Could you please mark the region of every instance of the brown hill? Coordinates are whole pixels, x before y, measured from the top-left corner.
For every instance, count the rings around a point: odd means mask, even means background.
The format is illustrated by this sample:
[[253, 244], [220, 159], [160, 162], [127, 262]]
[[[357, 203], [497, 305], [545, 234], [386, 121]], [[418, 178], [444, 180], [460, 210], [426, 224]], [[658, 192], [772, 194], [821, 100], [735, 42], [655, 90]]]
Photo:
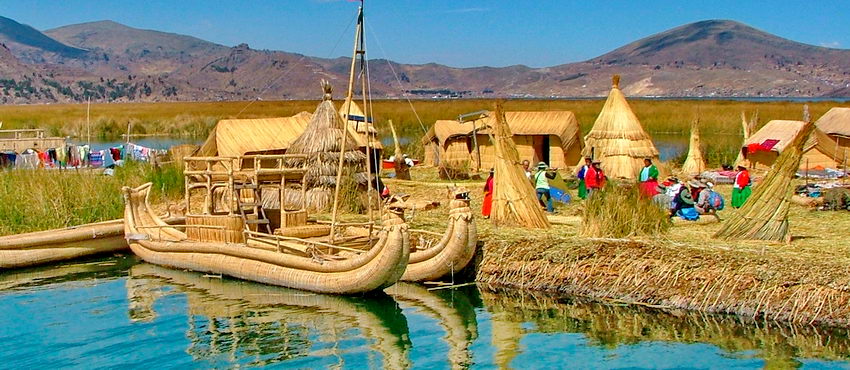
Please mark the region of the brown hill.
[[[544, 68], [530, 68], [525, 66], [457, 68], [436, 64], [408, 65], [380, 59], [370, 60], [372, 95], [376, 97], [399, 97], [405, 92], [417, 97], [567, 97], [602, 96], [608, 91], [612, 74], [623, 74], [623, 92], [633, 96], [846, 96], [850, 80], [850, 51], [813, 46], [781, 38], [734, 21], [712, 20], [685, 25], [634, 42], [587, 61]], [[110, 21], [93, 22], [61, 27], [42, 33], [13, 21], [0, 19], [0, 25], [11, 25], [0, 29], [0, 39], [13, 41], [12, 53], [27, 64], [10, 65], [5, 69], [21, 75], [29, 74], [41, 92], [14, 101], [78, 101], [90, 96], [97, 100], [116, 101], [143, 100], [299, 99], [316, 97], [316, 81], [322, 78], [331, 80], [341, 95], [347, 80], [350, 58], [323, 59], [279, 51], [254, 50], [243, 44], [232, 48], [184, 35], [132, 28]]]

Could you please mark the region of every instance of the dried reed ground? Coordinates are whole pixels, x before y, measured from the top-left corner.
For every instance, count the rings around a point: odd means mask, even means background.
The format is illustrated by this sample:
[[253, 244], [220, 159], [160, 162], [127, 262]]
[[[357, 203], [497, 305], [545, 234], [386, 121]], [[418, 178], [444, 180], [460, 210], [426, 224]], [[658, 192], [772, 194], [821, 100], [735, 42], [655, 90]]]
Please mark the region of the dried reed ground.
[[[723, 241], [711, 239], [721, 224], [674, 226], [667, 235], [629, 239], [596, 239], [579, 237], [578, 225], [556, 225], [546, 232], [504, 227], [495, 228], [485, 219], [477, 219], [480, 238], [484, 243], [484, 251], [477, 277], [479, 282], [516, 288], [555, 292], [662, 308], [683, 308], [707, 312], [736, 314], [757, 319], [788, 321], [809, 324], [823, 324], [850, 327], [850, 244], [846, 240], [846, 230], [850, 229], [850, 212], [813, 212], [795, 205], [790, 212], [791, 233], [794, 239], [791, 244], [738, 241]], [[444, 199], [446, 183], [436, 183], [436, 170], [429, 168], [413, 168], [413, 182], [388, 180], [391, 191], [411, 194], [418, 199]], [[444, 208], [417, 213], [411, 226], [439, 231], [444, 227]], [[480, 209], [482, 181], [459, 182], [472, 192], [474, 209]], [[581, 204], [575, 203], [557, 208], [562, 215], [579, 215]], [[731, 186], [718, 186], [718, 190], [729, 199]], [[728, 217], [733, 210], [720, 211], [720, 218]]]

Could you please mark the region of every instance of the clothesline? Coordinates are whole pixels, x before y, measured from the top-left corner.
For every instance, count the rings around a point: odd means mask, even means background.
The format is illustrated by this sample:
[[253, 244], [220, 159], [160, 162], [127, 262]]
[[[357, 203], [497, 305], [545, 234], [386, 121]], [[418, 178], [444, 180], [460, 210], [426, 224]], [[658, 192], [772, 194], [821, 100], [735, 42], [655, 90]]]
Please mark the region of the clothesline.
[[54, 168], [58, 169], [79, 168], [109, 168], [122, 165], [125, 160], [153, 162], [157, 156], [164, 154], [166, 150], [153, 149], [132, 143], [128, 143], [102, 150], [91, 150], [90, 145], [78, 145], [68, 144], [62, 147], [52, 148], [42, 151], [38, 151], [34, 149], [27, 149], [20, 153], [9, 151], [0, 152], [0, 168], [32, 169], [41, 168]]

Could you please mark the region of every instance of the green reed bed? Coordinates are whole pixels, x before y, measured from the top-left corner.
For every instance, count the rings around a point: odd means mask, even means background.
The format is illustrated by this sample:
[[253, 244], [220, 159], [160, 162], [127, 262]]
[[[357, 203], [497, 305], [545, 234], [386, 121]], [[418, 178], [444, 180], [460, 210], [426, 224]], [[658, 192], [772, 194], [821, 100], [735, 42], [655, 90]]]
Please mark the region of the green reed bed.
[[127, 185], [134, 186], [149, 182], [154, 182], [153, 202], [179, 198], [183, 190], [182, 169], [171, 166], [156, 168], [150, 165], [130, 162], [126, 166], [116, 169], [114, 176], [107, 176], [94, 171], [84, 170], [12, 170], [0, 172], [0, 235], [5, 235], [59, 228], [88, 223], [115, 219], [123, 217], [123, 199], [121, 187]]

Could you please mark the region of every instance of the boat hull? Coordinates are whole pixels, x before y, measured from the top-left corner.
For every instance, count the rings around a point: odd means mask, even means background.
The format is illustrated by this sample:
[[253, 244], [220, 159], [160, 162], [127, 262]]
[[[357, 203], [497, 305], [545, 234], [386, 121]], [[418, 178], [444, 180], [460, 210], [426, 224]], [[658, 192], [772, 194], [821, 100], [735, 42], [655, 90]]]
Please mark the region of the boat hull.
[[[129, 250], [128, 244], [124, 237], [123, 219], [81, 225], [67, 228], [12, 235], [0, 237], [0, 269], [22, 268], [57, 262], [67, 261], [82, 257], [105, 253], [110, 253]], [[183, 223], [183, 218], [174, 218], [167, 220], [169, 224]]]
[[[401, 279], [403, 281], [413, 282], [432, 281], [450, 277], [467, 266], [474, 256], [478, 239], [475, 221], [467, 202], [463, 202], [464, 204], [458, 207], [451, 207], [447, 228], [441, 239], [433, 246], [424, 250], [412, 252], [405, 272]], [[456, 199], [451, 202], [461, 202]]]
[[[203, 242], [188, 240], [183, 232], [165, 226], [147, 207], [147, 193], [150, 188], [147, 184], [135, 189], [125, 188], [126, 207], [125, 212], [125, 234], [134, 253], [149, 263], [176, 268], [225, 275], [257, 282], [322, 293], [341, 294], [356, 294], [380, 290], [395, 283], [399, 276], [398, 271], [406, 266], [409, 256], [409, 233], [405, 223], [384, 227], [379, 231], [375, 245], [367, 252], [341, 260], [320, 261], [316, 259], [287, 253], [251, 247], [243, 243]], [[146, 233], [144, 227], [158, 227], [157, 231]]]

